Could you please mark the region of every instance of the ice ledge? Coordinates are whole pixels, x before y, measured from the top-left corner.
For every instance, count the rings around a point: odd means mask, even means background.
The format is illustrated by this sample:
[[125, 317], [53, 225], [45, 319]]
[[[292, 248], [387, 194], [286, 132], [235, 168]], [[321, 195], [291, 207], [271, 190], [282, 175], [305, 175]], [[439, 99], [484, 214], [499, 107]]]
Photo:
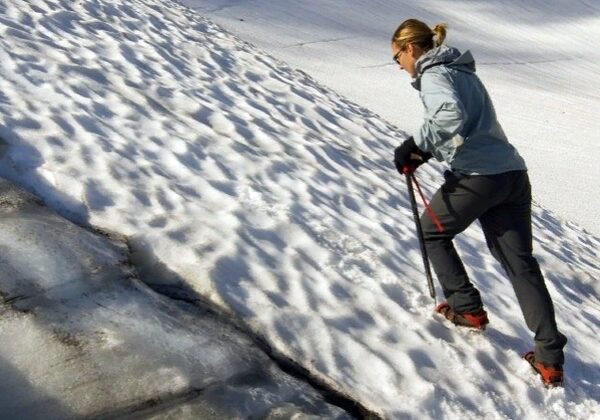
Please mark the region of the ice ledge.
[[[148, 418], [289, 418], [293, 416], [334, 419], [351, 418], [351, 414], [324, 399], [323, 393], [305, 382], [282, 371], [254, 340], [217, 314], [181, 300], [171, 299], [156, 293], [140, 281], [129, 261], [129, 251], [126, 244], [108, 235], [100, 235], [78, 226], [53, 213], [34, 196], [7, 181], [0, 179], [0, 340], [0, 418], [127, 418], [132, 416]], [[361, 417], [370, 417], [368, 412], [354, 410]]]

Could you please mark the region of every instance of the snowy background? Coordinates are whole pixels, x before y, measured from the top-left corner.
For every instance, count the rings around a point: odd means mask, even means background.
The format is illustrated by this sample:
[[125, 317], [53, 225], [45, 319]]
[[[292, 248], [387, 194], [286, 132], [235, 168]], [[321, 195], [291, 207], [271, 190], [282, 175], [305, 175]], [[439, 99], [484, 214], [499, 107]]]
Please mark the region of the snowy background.
[[414, 132], [420, 124], [422, 108], [417, 93], [409, 84], [409, 76], [391, 61], [390, 39], [393, 32], [405, 18], [416, 17], [432, 25], [441, 22], [449, 23], [447, 43], [462, 50], [471, 49], [476, 60], [478, 72], [491, 94], [501, 122], [509, 138], [526, 159], [534, 188], [534, 197], [540, 204], [556, 213], [561, 219], [576, 222], [596, 235], [600, 235], [600, 222], [597, 216], [598, 188], [600, 175], [600, 120], [598, 111], [600, 75], [600, 53], [596, 45], [600, 35], [600, 1], [535, 0], [524, 2], [520, 0], [467, 1], [463, 0], [386, 0], [368, 1], [354, 0], [284, 1], [256, 0], [181, 0], [186, 4], [233, 32], [293, 66], [304, 70], [320, 82], [376, 113], [408, 133]]
[[[316, 377], [387, 418], [517, 418], [589, 418], [600, 415], [600, 367], [596, 343], [600, 330], [599, 239], [588, 219], [564, 219], [565, 209], [541, 198], [534, 209], [535, 249], [555, 302], [559, 326], [569, 338], [566, 369], [568, 387], [547, 392], [519, 355], [533, 346], [512, 291], [496, 262], [488, 255], [478, 225], [471, 228], [456, 242], [475, 282], [479, 285], [492, 323], [484, 335], [466, 333], [441, 323], [432, 315], [433, 301], [428, 297], [405, 184], [390, 162], [391, 151], [419, 121], [418, 99], [396, 67], [389, 65], [388, 36], [400, 19], [389, 2], [373, 2], [369, 13], [351, 1], [334, 22], [318, 12], [319, 27], [352, 29], [385, 13], [390, 28], [378, 28], [377, 43], [366, 37], [357, 45], [315, 51], [304, 44], [307, 54], [296, 66], [324, 63], [361, 56], [383, 76], [371, 75], [374, 89], [360, 88], [344, 65], [337, 74], [371, 103], [325, 81], [333, 90], [210, 22], [203, 13], [218, 18], [236, 7], [259, 7], [261, 2], [214, 3], [197, 1], [197, 12], [167, 0], [116, 1], [0, 0], [0, 174], [41, 197], [54, 210], [80, 225], [97, 227], [126, 236], [131, 260], [144, 280], [155, 287], [201, 296], [239, 319], [278, 351], [300, 363]], [[540, 83], [537, 64], [523, 64], [519, 74], [481, 65], [509, 133], [532, 167], [534, 190], [570, 187], [536, 171], [559, 175], [562, 163], [537, 158], [543, 151], [556, 150], [555, 156], [565, 157], [574, 149], [566, 143], [587, 147], [569, 167], [588, 193], [577, 209], [598, 204], [594, 149], [594, 90], [588, 84], [599, 85], [593, 57], [579, 65], [591, 81], [564, 88], [560, 73], [550, 76], [551, 84]], [[579, 2], [572, 16], [558, 11], [547, 27], [560, 26], [555, 32], [518, 19], [515, 25], [537, 46], [518, 59], [533, 62], [550, 53], [550, 38], [574, 21], [587, 27], [575, 39], [582, 44], [595, 31], [593, 7]], [[282, 39], [295, 31], [292, 23], [312, 16], [308, 5], [295, 11], [264, 3], [259, 13]], [[494, 51], [505, 48], [500, 32], [487, 43], [481, 33], [472, 47], [479, 61], [499, 60]], [[471, 21], [484, 12], [507, 17], [510, 3], [464, 3], [462, 11], [472, 10]], [[441, 182], [443, 166], [434, 163], [417, 174], [429, 196]], [[564, 116], [590, 135], [579, 137], [558, 120], [541, 123], [538, 118], [553, 110], [577, 113]], [[15, 349], [1, 351], [6, 363], [26, 370]], [[573, 44], [554, 38], [553, 49], [568, 59]], [[543, 130], [566, 133], [543, 142], [529, 139]], [[516, 37], [515, 27], [480, 23], [479, 28], [495, 27]], [[462, 10], [446, 1], [427, 2], [433, 11], [443, 7]], [[317, 40], [329, 35], [317, 28], [304, 27]], [[538, 92], [531, 120], [518, 110], [532, 109], [533, 93]], [[319, 9], [333, 14], [333, 3], [323, 2]], [[258, 43], [260, 31], [249, 31], [248, 39]], [[248, 23], [249, 11], [230, 30]], [[268, 37], [266, 21], [254, 24]], [[11, 301], [11, 291], [2, 289], [5, 301]], [[465, 33], [459, 46], [471, 44]], [[75, 276], [74, 281], [89, 282], [86, 276]], [[565, 96], [573, 107], [564, 110]]]

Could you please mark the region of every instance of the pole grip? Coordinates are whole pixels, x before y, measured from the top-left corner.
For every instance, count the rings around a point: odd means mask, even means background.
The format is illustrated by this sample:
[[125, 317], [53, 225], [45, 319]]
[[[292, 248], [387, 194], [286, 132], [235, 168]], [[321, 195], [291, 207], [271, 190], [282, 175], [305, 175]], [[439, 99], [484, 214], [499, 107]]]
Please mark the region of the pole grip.
[[417, 168], [411, 165], [404, 165], [402, 168], [403, 174], [408, 175], [413, 174], [415, 171], [416, 169]]

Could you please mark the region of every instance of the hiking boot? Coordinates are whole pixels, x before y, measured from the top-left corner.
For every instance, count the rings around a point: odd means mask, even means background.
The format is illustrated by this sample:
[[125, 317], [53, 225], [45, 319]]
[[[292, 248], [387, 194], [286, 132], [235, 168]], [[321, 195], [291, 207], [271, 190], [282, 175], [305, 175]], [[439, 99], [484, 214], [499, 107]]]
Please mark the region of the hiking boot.
[[471, 312], [457, 313], [451, 308], [447, 302], [444, 302], [437, 306], [435, 310], [455, 325], [460, 326], [467, 327], [482, 331], [485, 330], [486, 326], [489, 322], [486, 311], [481, 307], [476, 310]]
[[532, 367], [540, 376], [546, 388], [563, 387], [563, 369], [562, 365], [558, 364], [548, 364], [540, 362], [536, 362], [534, 352], [530, 351], [531, 352], [526, 353], [523, 357]]

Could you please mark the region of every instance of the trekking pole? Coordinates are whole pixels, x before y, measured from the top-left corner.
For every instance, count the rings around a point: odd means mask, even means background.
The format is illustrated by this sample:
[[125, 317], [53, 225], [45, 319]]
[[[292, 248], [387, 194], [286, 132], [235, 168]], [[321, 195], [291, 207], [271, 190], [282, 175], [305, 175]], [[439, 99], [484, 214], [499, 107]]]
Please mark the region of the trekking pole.
[[433, 281], [429, 262], [427, 252], [424, 241], [422, 228], [420, 220], [415, 196], [413, 186], [413, 179], [415, 179], [414, 174], [415, 168], [411, 166], [405, 166], [403, 169], [406, 179], [414, 218], [419, 242], [429, 289], [430, 295], [436, 302], [436, 293]]

